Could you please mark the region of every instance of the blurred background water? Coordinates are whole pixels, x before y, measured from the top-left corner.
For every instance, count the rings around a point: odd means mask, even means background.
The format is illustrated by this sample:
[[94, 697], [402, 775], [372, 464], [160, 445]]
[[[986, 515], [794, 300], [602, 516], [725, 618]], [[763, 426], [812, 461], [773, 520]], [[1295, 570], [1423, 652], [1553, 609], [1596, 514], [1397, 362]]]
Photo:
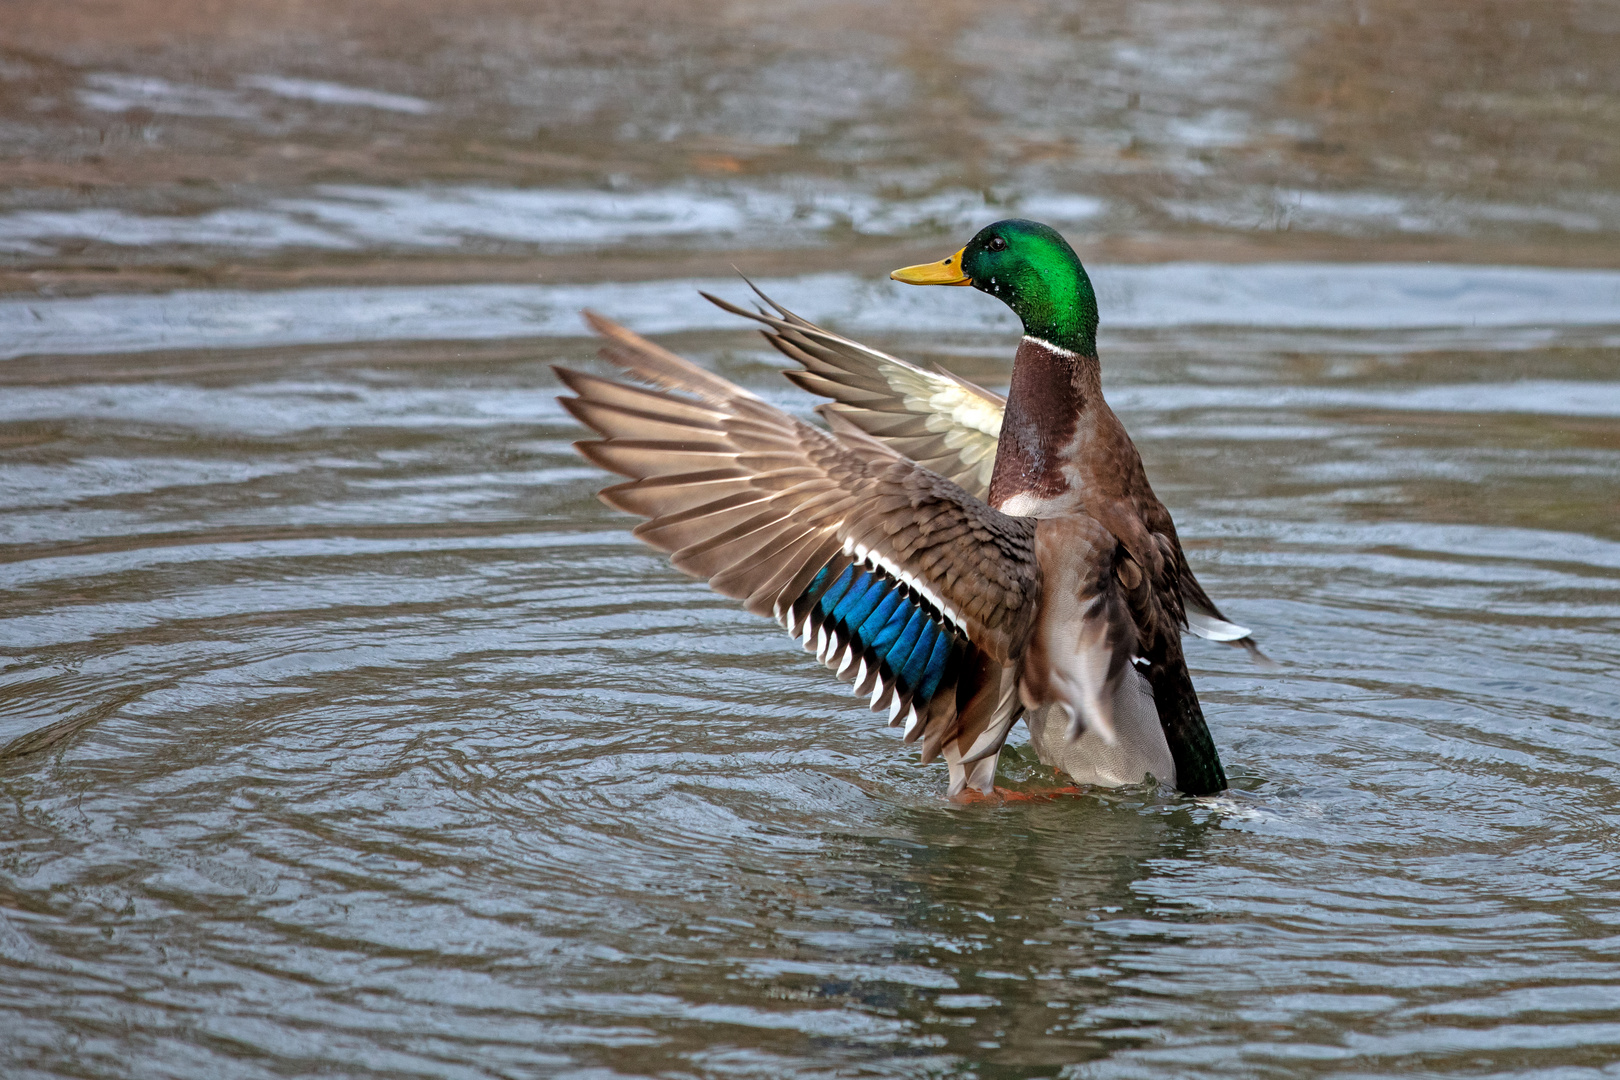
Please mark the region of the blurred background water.
[[[1612, 3], [814, 3], [207, 2], [12, 3], [0, 32], [0, 1075], [15, 1077], [1620, 1076], [1620, 147], [1620, 14]], [[978, 226], [1013, 213], [1051, 220], [1072, 238], [1101, 292], [1105, 381], [1209, 589], [1283, 666], [1270, 673], [1211, 643], [1190, 642], [1190, 661], [1235, 788], [1215, 801], [1146, 788], [968, 808], [781, 634], [677, 574], [593, 497], [605, 479], [576, 458], [548, 364], [590, 362], [576, 311], [588, 303], [806, 416], [773, 351], [695, 296], [698, 286], [743, 299], [735, 265], [791, 307], [892, 350], [1003, 386], [1017, 327], [990, 297], [887, 283], [887, 269], [954, 251]], [[1034, 791], [1053, 777], [1015, 746], [999, 782]]]

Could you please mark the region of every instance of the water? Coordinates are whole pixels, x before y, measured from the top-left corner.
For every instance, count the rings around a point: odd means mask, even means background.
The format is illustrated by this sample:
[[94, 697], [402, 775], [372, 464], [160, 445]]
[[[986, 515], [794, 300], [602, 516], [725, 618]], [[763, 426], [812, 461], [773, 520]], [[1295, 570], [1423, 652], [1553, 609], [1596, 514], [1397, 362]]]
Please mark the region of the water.
[[[431, 5], [120, 8], [94, 18], [25, 0], [0, 63], [0, 631], [0, 1076], [30, 1077], [1305, 1077], [1620, 1076], [1620, 275], [1612, 139], [1614, 19], [1604, 6], [1355, 5], [1017, 6], [991, 16], [895, 2], [844, 12], [616, 6], [573, 18], [482, 0], [445, 19]], [[1204, 585], [1281, 665], [1263, 671], [1237, 650], [1189, 639], [1190, 664], [1234, 788], [1211, 801], [1148, 788], [966, 805], [780, 632], [675, 572], [593, 495], [609, 479], [577, 458], [549, 364], [592, 365], [578, 307], [616, 317], [805, 417], [814, 402], [780, 378], [782, 359], [694, 290], [744, 297], [733, 262], [785, 303], [890, 350], [1003, 386], [1017, 330], [997, 302], [967, 290], [905, 289], [881, 272], [956, 249], [976, 224], [1013, 211], [1058, 220], [1079, 243], [1102, 296], [1104, 388], [1137, 440]], [[1019, 744], [1002, 757], [1001, 786], [1037, 796], [1055, 779]]]
[[[77, 356], [184, 349], [388, 341], [475, 340], [573, 336], [581, 333], [583, 308], [602, 308], [648, 333], [736, 328], [736, 316], [694, 298], [700, 290], [755, 303], [748, 288], [736, 277], [556, 285], [386, 286], [259, 291], [189, 290], [150, 295], [0, 299], [0, 360], [41, 354]], [[1620, 345], [1620, 271], [1430, 265], [1265, 264], [1242, 266], [1185, 263], [1153, 266], [1094, 266], [1090, 270], [1108, 328], [1239, 328], [1408, 332], [1407, 344], [1546, 348], [1565, 343]], [[807, 318], [858, 332], [984, 333], [1019, 329], [1010, 311], [992, 298], [910, 289], [845, 273], [754, 282]], [[1387, 338], [1371, 345], [1374, 350], [1392, 347]], [[921, 348], [948, 344], [924, 339]], [[1346, 340], [1339, 348], [1367, 348]]]
[[[1191, 660], [1236, 790], [1210, 803], [1144, 790], [967, 809], [943, 803], [941, 769], [924, 769], [781, 635], [672, 571], [591, 496], [604, 479], [576, 459], [545, 361], [586, 357], [579, 339], [105, 355], [60, 365], [20, 359], [0, 410], [5, 446], [5, 738], [14, 750], [61, 740], [5, 762], [4, 990], [11, 1074], [285, 1075], [325, 1064], [351, 1075], [780, 1075], [787, 1073], [1050, 1075], [1071, 1064], [1105, 1075], [1491, 1073], [1606, 1066], [1620, 1051], [1616, 825], [1620, 458], [1612, 341], [1447, 350], [1445, 336], [1385, 345], [1366, 331], [1122, 329], [1104, 342], [1110, 394], [1139, 438], [1207, 585], [1284, 666], [1263, 673], [1236, 651], [1194, 642]], [[805, 408], [764, 351], [742, 334], [702, 332], [672, 341], [773, 399]], [[1003, 373], [1011, 335], [985, 330], [950, 361], [981, 379]], [[1038, 790], [1050, 777], [1022, 750], [1002, 768], [1003, 784]], [[884, 342], [922, 355], [930, 337], [896, 330]]]

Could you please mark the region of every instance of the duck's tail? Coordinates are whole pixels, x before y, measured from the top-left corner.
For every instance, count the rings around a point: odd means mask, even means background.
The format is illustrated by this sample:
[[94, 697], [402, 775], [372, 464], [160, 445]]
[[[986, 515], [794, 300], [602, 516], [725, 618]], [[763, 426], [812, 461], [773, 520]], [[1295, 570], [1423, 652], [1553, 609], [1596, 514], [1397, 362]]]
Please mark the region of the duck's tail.
[[1189, 795], [1213, 795], [1227, 788], [1227, 779], [1211, 735], [1207, 726], [1185, 662], [1176, 656], [1151, 665], [1146, 672], [1151, 685], [1155, 704], [1176, 769], [1178, 789]]

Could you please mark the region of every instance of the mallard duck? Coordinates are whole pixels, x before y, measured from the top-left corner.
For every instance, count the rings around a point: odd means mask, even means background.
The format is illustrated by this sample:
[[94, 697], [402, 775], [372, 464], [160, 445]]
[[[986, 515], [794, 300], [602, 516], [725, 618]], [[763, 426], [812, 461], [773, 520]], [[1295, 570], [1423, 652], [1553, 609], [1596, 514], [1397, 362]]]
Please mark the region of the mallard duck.
[[771, 343], [803, 366], [786, 374], [801, 387], [835, 400], [818, 408], [829, 428], [815, 427], [591, 311], [585, 318], [606, 341], [599, 354], [648, 385], [617, 381], [559, 367], [556, 374], [575, 395], [559, 401], [602, 438], [574, 444], [587, 460], [630, 479], [600, 492], [607, 505], [647, 518], [633, 534], [672, 555], [672, 564], [783, 626], [919, 746], [925, 763], [943, 755], [950, 771], [949, 797], [992, 792], [998, 755], [1013, 725], [1023, 717], [1038, 757], [1081, 783], [1116, 787], [1153, 778], [1195, 796], [1222, 791], [1227, 781], [1182, 655], [1181, 629], [1254, 647], [1248, 630], [1226, 620], [1194, 580], [1167, 509], [1154, 496], [1133, 443], [1101, 395], [1095, 293], [1077, 256], [1057, 231], [1036, 222], [1006, 219], [986, 227], [956, 254], [891, 274], [906, 283], [971, 286], [1007, 302], [1024, 327], [1006, 400], [942, 369], [928, 371], [816, 327], [767, 299], [776, 314], [714, 303], [764, 324]]

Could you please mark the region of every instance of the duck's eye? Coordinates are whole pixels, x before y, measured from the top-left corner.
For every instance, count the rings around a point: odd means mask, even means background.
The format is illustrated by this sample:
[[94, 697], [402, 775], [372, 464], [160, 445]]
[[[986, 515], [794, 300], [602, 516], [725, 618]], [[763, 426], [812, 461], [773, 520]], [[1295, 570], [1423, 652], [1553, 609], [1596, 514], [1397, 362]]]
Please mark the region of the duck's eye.
[[993, 238], [987, 245], [988, 250], [996, 252], [1002, 251], [1007, 248], [1007, 241], [1003, 238], [999, 236]]

